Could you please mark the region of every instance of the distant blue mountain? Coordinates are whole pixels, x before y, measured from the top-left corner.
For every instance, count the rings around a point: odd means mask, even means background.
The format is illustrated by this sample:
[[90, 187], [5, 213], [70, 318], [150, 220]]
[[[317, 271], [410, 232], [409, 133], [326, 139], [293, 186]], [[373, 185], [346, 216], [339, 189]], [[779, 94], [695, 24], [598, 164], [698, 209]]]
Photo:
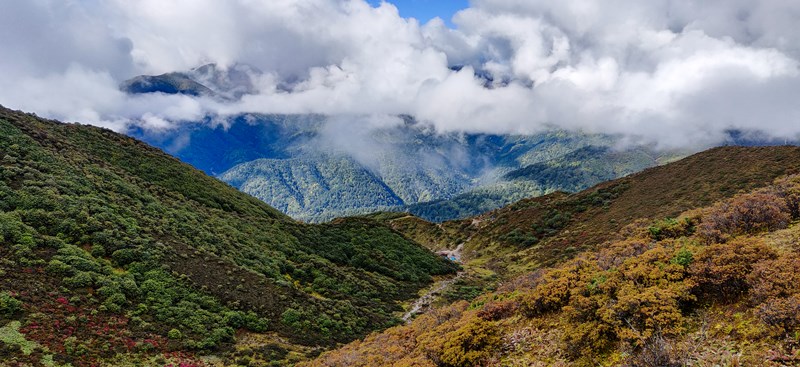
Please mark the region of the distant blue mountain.
[[182, 125], [176, 130], [153, 132], [134, 127], [128, 134], [152, 144], [299, 219], [314, 221], [328, 220], [338, 216], [359, 214], [380, 210], [408, 210], [430, 220], [447, 220], [491, 210], [525, 197], [539, 195], [556, 190], [578, 190], [602, 181], [656, 165], [665, 155], [640, 149], [624, 154], [610, 150], [615, 140], [609, 136], [571, 133], [557, 131], [527, 136], [476, 134], [440, 134], [409, 117], [393, 126], [367, 128], [336, 122], [355, 130], [339, 136], [326, 117], [317, 115], [269, 115], [247, 114], [225, 120], [213, 119]]
[[[318, 115], [281, 115], [243, 114], [223, 119], [215, 116], [166, 131], [150, 131], [134, 126], [128, 134], [145, 141], [299, 219], [321, 221], [344, 215], [360, 214], [380, 210], [406, 210], [427, 219], [439, 221], [467, 216], [494, 209], [523, 198], [561, 190], [577, 191], [597, 183], [652, 166], [682, 154], [678, 152], [655, 152], [641, 147], [619, 152], [610, 148], [617, 142], [610, 136], [554, 131], [532, 135], [509, 135], [440, 133], [408, 116], [401, 116], [392, 124], [374, 125], [354, 117], [352, 121], [341, 118], [332, 119]], [[152, 93], [181, 94], [233, 101], [255, 91], [254, 81], [262, 72], [250, 66], [239, 64], [225, 68], [210, 64], [184, 72], [136, 77], [122, 84], [121, 89], [131, 94]], [[476, 74], [488, 88], [504, 84], [485, 71], [477, 70]]]
[[148, 131], [140, 127], [134, 126], [128, 131], [129, 135], [136, 137], [160, 148], [210, 175], [216, 176], [239, 164], [262, 158], [285, 159], [302, 155], [301, 150], [309, 140], [313, 138], [324, 122], [324, 117], [311, 115], [294, 116], [280, 115], [242, 115], [225, 120], [226, 125], [215, 123], [209, 118], [199, 122], [182, 124], [177, 130], [163, 131]]
[[746, 131], [735, 129], [730, 129], [726, 131], [727, 137], [722, 145], [735, 146], [766, 146], [789, 145], [800, 145], [800, 141], [792, 139], [772, 137], [762, 131]]
[[120, 89], [125, 92], [131, 94], [161, 93], [168, 94], [181, 94], [193, 96], [214, 96], [215, 94], [211, 89], [195, 81], [185, 74], [181, 73], [169, 73], [161, 75], [153, 76], [146, 75], [133, 78], [122, 83]]
[[244, 95], [256, 92], [254, 80], [263, 73], [256, 68], [245, 64], [236, 64], [229, 67], [220, 67], [215, 64], [208, 64], [183, 72], [174, 72], [157, 75], [140, 75], [125, 81], [120, 86], [120, 90], [130, 94], [146, 94], [151, 93], [180, 94], [198, 97], [211, 97], [226, 100], [235, 100], [240, 98]]

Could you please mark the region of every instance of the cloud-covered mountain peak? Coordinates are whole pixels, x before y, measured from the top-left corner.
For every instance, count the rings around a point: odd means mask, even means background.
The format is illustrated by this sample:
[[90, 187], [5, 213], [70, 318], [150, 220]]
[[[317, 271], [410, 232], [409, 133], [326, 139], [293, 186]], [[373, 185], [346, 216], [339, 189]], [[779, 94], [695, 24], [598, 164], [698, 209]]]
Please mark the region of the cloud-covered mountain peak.
[[257, 80], [263, 75], [262, 71], [251, 65], [241, 63], [237, 63], [227, 67], [222, 67], [215, 63], [211, 63], [191, 69], [188, 75], [193, 79], [215, 91], [217, 94], [222, 95], [230, 99], [238, 99], [247, 94], [253, 94], [258, 93], [257, 84]]
[[[0, 89], [0, 103], [55, 118], [77, 120], [122, 130], [130, 124], [171, 128], [184, 122], [249, 113], [348, 116], [410, 115], [442, 132], [534, 134], [551, 128], [624, 136], [632, 145], [647, 144], [661, 148], [713, 146], [724, 141], [729, 130], [761, 131], [771, 138], [796, 140], [800, 133], [800, 38], [795, 26], [800, 22], [800, 3], [791, 1], [729, 1], [679, 2], [666, 0], [558, 1], [478, 0], [454, 16], [451, 29], [439, 18], [424, 24], [400, 16], [397, 7], [385, 1], [374, 7], [363, 0], [225, 1], [214, 0], [71, 2], [45, 0], [33, 2], [8, 2], [0, 15], [0, 39], [6, 52], [0, 63], [0, 84], [11, 87]], [[122, 81], [136, 75], [159, 75], [176, 71], [224, 98], [210, 98], [192, 87], [175, 94], [128, 95], [117, 88]]]
[[237, 64], [227, 67], [222, 67], [214, 63], [209, 63], [192, 69], [186, 72], [174, 72], [158, 75], [140, 75], [125, 81], [121, 84], [120, 89], [129, 94], [144, 94], [153, 93], [176, 94], [198, 97], [211, 97], [225, 101], [234, 101], [239, 99], [244, 95], [257, 93], [257, 81], [264, 73], [257, 68], [246, 64]]

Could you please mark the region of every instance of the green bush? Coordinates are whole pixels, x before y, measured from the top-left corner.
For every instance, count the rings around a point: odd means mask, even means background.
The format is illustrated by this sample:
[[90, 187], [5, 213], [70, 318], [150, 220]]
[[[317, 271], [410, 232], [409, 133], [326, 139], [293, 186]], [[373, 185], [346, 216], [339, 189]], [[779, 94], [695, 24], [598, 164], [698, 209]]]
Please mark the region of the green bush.
[[105, 300], [103, 304], [109, 311], [114, 312], [120, 312], [121, 308], [127, 301], [125, 296], [121, 293], [114, 293]]
[[111, 256], [114, 261], [119, 265], [122, 266], [129, 264], [139, 259], [139, 255], [135, 250], [129, 249], [121, 249], [113, 252]]
[[291, 308], [287, 308], [282, 314], [281, 318], [283, 323], [287, 325], [292, 325], [300, 321], [302, 317], [302, 314], [296, 310]]
[[233, 328], [240, 328], [244, 326], [245, 320], [244, 316], [241, 312], [235, 311], [230, 311], [225, 313], [224, 320], [225, 324]]
[[13, 297], [12, 295], [7, 292], [0, 292], [0, 315], [7, 316], [11, 316], [22, 309], [22, 302]]
[[70, 275], [74, 273], [74, 269], [69, 265], [57, 259], [52, 259], [48, 264], [46, 271], [52, 274], [59, 275]]
[[269, 322], [267, 319], [259, 317], [259, 316], [252, 312], [248, 312], [245, 316], [245, 328], [254, 332], [266, 332], [269, 326]]
[[91, 251], [90, 252], [93, 257], [99, 258], [105, 256], [106, 254], [105, 248], [102, 245], [96, 244], [91, 247]]
[[682, 248], [676, 255], [672, 260], [671, 263], [680, 265], [684, 267], [688, 266], [692, 263], [693, 259], [693, 253], [686, 248]]
[[682, 219], [668, 218], [657, 222], [648, 228], [650, 236], [655, 240], [662, 240], [668, 238], [677, 238], [691, 235], [695, 232], [696, 224], [694, 219], [686, 217]]
[[168, 333], [167, 336], [169, 339], [174, 340], [178, 340], [182, 338], [183, 336], [181, 332], [179, 330], [175, 329], [171, 329]]
[[86, 288], [91, 286], [94, 284], [95, 276], [92, 272], [81, 271], [72, 276], [73, 277], [64, 278], [64, 283], [68, 286], [74, 288]]

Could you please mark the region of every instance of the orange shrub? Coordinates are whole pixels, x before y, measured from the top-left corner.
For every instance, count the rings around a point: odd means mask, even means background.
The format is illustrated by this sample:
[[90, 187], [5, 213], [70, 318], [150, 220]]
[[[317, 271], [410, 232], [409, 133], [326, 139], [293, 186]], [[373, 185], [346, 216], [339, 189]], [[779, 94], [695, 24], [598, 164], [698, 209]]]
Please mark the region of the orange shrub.
[[581, 323], [577, 323], [564, 330], [563, 340], [565, 348], [564, 352], [573, 360], [583, 356], [598, 355], [612, 347], [616, 343], [616, 338], [613, 332], [613, 328], [609, 325], [599, 321], [589, 321]]
[[620, 280], [615, 283], [612, 278], [606, 283], [615, 287], [605, 290], [613, 296], [613, 301], [603, 303], [598, 313], [606, 322], [614, 326], [616, 335], [621, 339], [639, 346], [642, 342], [659, 332], [669, 335], [681, 332], [682, 304], [694, 300], [689, 291], [693, 283], [686, 280], [687, 271], [686, 267], [673, 261], [682, 249], [671, 243], [661, 243], [660, 245], [638, 256], [629, 259], [618, 270]]
[[679, 219], [671, 218], [667, 218], [656, 222], [647, 229], [651, 238], [655, 240], [662, 240], [668, 238], [677, 238], [692, 235], [696, 229], [697, 218], [684, 217]]
[[555, 269], [549, 271], [542, 276], [539, 285], [530, 293], [522, 297], [521, 305], [521, 309], [524, 314], [530, 317], [536, 316], [551, 312], [557, 311], [569, 302], [572, 289], [582, 284], [581, 276], [596, 269], [596, 264], [585, 259], [576, 259], [568, 265]]
[[476, 317], [472, 315], [457, 322], [443, 325], [418, 337], [418, 342], [425, 350], [425, 355], [439, 367], [456, 367], [479, 366], [489, 359], [493, 354], [499, 351], [502, 344], [502, 340], [499, 330], [495, 324]]
[[616, 325], [615, 331], [618, 337], [635, 345], [640, 346], [657, 332], [661, 332], [667, 335], [675, 335], [682, 331], [682, 314], [679, 303], [688, 296], [685, 287], [680, 283], [672, 283], [661, 286], [655, 286], [642, 289], [631, 286], [623, 288], [618, 295], [617, 302], [612, 306], [605, 309], [608, 319]]
[[747, 278], [755, 264], [763, 260], [773, 259], [777, 256], [774, 251], [761, 240], [752, 238], [741, 238], [725, 244], [716, 244], [705, 247], [694, 256], [693, 261], [689, 268], [691, 279], [695, 285], [693, 292], [702, 300], [725, 300], [730, 301], [736, 299], [749, 289]]
[[786, 333], [800, 327], [800, 255], [793, 254], [772, 260], [762, 262], [755, 265], [752, 272], [747, 278], [748, 284], [752, 287], [751, 294], [751, 300], [758, 305], [757, 313], [765, 323], [783, 328]]
[[787, 207], [793, 219], [797, 219], [800, 218], [800, 175], [792, 175], [776, 180], [774, 185], [774, 189], [777, 195], [783, 198], [786, 202]]

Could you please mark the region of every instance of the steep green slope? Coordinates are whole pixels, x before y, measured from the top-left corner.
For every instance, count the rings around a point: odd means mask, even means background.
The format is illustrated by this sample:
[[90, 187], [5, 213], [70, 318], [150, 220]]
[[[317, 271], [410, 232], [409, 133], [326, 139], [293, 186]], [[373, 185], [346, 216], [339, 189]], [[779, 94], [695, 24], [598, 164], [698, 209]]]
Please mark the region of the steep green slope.
[[394, 207], [402, 204], [402, 200], [395, 195], [383, 182], [368, 170], [351, 159], [341, 156], [319, 156], [300, 159], [261, 159], [238, 165], [220, 176], [221, 180], [225, 181], [247, 193], [263, 200], [270, 205], [293, 217], [303, 220], [331, 217], [346, 210], [366, 210], [382, 207]]
[[[5, 341], [2, 360], [35, 363], [54, 357], [60, 363], [86, 366], [98, 363], [120, 364], [120, 359], [177, 358], [170, 351], [217, 354], [228, 361], [240, 357], [288, 362], [314, 351], [395, 323], [400, 301], [411, 297], [435, 275], [453, 272], [456, 267], [375, 221], [354, 219], [318, 226], [300, 224], [261, 202], [142, 143], [104, 129], [43, 120], [1, 108], [0, 117], [0, 296], [20, 300], [21, 306], [0, 314], [0, 324], [19, 332], [34, 350], [32, 354]], [[232, 343], [261, 335], [261, 349], [232, 349]]]
[[502, 181], [479, 187], [449, 199], [444, 199], [410, 205], [398, 208], [396, 210], [407, 212], [424, 219], [435, 222], [441, 222], [469, 217], [497, 209], [509, 204], [526, 198], [540, 196], [557, 189], [540, 185], [534, 182], [526, 180], [514, 180], [512, 181]]
[[626, 150], [617, 151], [605, 146], [587, 146], [569, 153], [558, 159], [529, 165], [520, 169], [508, 173], [503, 177], [508, 180], [523, 180], [532, 181], [544, 187], [556, 188], [562, 191], [577, 192], [599, 183], [628, 175], [659, 164], [680, 154], [672, 152], [661, 153], [638, 147]]

